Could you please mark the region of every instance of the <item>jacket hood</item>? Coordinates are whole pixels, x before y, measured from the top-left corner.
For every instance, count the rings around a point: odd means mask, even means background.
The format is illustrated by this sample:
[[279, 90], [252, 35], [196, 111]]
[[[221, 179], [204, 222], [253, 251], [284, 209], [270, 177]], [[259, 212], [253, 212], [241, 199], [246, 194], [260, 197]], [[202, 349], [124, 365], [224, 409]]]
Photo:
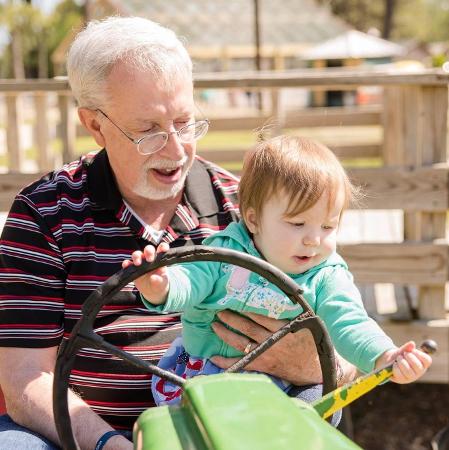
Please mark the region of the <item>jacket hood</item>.
[[[264, 259], [256, 248], [253, 241], [250, 233], [243, 221], [237, 222], [239, 223], [234, 222], [230, 224], [223, 230], [207, 238], [203, 242], [204, 245], [223, 247], [224, 246], [236, 249], [240, 249], [244, 252], [253, 256]], [[305, 272], [300, 274], [287, 274], [295, 279], [306, 274], [310, 275], [326, 267], [335, 267], [339, 266], [348, 269], [348, 266], [341, 256], [334, 252], [331, 256], [318, 265], [313, 267]], [[224, 241], [228, 241], [228, 243], [224, 245]]]

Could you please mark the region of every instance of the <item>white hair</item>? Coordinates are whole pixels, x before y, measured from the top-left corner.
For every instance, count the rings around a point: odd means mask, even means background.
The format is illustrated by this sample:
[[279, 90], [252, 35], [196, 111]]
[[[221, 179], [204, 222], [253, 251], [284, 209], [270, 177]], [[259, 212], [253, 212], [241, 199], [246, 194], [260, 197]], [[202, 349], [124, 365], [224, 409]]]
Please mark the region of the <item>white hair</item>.
[[116, 62], [124, 62], [132, 68], [146, 71], [158, 81], [164, 83], [164, 87], [169, 87], [173, 81], [180, 78], [192, 80], [192, 62], [185, 47], [173, 31], [145, 18], [135, 17], [123, 17], [113, 16], [100, 21], [91, 21], [76, 37], [69, 50], [67, 61], [67, 71], [71, 88], [79, 106], [95, 109], [102, 106], [107, 100], [106, 84], [107, 78]]

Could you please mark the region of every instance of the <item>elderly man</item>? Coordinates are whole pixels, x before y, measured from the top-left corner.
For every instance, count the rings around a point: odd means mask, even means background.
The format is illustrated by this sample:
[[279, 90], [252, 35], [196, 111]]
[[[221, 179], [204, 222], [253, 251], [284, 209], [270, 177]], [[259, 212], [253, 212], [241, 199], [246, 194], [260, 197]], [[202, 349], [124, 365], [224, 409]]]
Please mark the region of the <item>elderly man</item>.
[[[101, 22], [92, 22], [78, 35], [69, 52], [68, 73], [71, 86], [78, 103], [80, 121], [103, 150], [86, 156], [51, 173], [24, 189], [15, 199], [2, 234], [0, 272], [0, 384], [4, 392], [9, 416], [0, 418], [0, 449], [56, 449], [59, 443], [52, 411], [52, 381], [58, 346], [69, 334], [81, 314], [81, 307], [90, 292], [119, 269], [122, 260], [149, 243], [167, 242], [173, 247], [195, 244], [238, 218], [236, 200], [236, 179], [226, 172], [196, 156], [196, 143], [208, 130], [208, 121], [195, 115], [191, 61], [185, 49], [173, 32], [145, 19], [114, 17]], [[135, 419], [143, 410], [154, 405], [149, 385], [150, 377], [101, 351], [86, 348], [80, 351], [72, 372], [69, 406], [75, 436], [82, 449], [131, 449], [130, 430]], [[144, 359], [156, 362], [180, 330], [179, 315], [156, 315], [145, 309], [131, 287], [119, 294], [114, 304], [103, 308], [95, 324], [96, 331], [109, 341]], [[251, 368], [273, 374], [299, 385], [319, 381], [321, 374], [308, 335], [290, 335], [253, 363]], [[281, 325], [276, 321], [257, 316], [246, 318], [223, 312], [219, 319], [245, 335], [235, 334], [219, 323], [215, 324], [215, 332], [230, 345], [243, 351], [249, 338], [259, 342]], [[214, 361], [223, 368], [235, 361], [217, 357]]]

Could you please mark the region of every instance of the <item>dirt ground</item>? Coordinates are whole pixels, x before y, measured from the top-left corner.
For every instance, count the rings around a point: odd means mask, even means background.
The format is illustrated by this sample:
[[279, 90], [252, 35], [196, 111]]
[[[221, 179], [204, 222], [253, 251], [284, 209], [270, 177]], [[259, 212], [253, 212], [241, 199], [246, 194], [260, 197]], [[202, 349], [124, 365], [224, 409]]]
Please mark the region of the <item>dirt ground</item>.
[[428, 384], [420, 383], [409, 385], [399, 385], [391, 383], [378, 387], [362, 398], [353, 403], [350, 408], [354, 435], [353, 440], [365, 450], [428, 450], [432, 448], [430, 443], [435, 434], [444, 427], [449, 426], [449, 386], [440, 384]]

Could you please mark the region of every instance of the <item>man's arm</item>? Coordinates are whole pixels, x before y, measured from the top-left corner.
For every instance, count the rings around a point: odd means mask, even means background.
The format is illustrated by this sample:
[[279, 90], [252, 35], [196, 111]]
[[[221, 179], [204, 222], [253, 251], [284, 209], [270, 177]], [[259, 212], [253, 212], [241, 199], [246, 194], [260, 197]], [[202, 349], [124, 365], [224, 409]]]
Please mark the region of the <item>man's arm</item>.
[[[6, 347], [0, 347], [0, 382], [5, 398], [8, 413], [15, 422], [46, 437], [55, 443], [60, 444], [54, 421], [52, 399], [53, 378], [57, 352], [57, 347], [34, 349]], [[73, 432], [76, 439], [81, 449], [92, 450], [99, 438], [107, 431], [113, 429], [95, 413], [90, 408], [84, 401], [69, 390], [69, 408]], [[104, 445], [104, 450], [129, 450], [133, 448], [132, 443], [122, 436], [114, 436]]]
[[[322, 375], [318, 356], [312, 336], [307, 329], [296, 333], [290, 333], [246, 367], [249, 370], [255, 370], [273, 375], [286, 380], [296, 385], [304, 385], [322, 383]], [[248, 338], [258, 343], [261, 342], [287, 322], [270, 318], [261, 315], [249, 313], [245, 317], [228, 310], [217, 313], [220, 320], [234, 329], [239, 330], [243, 335], [236, 334], [216, 321], [213, 325], [215, 333], [228, 344], [243, 352], [248, 343]], [[343, 384], [355, 378], [357, 374], [356, 368], [336, 354], [343, 372], [338, 384]], [[240, 358], [228, 358], [217, 356], [210, 359], [221, 368], [229, 367]]]

